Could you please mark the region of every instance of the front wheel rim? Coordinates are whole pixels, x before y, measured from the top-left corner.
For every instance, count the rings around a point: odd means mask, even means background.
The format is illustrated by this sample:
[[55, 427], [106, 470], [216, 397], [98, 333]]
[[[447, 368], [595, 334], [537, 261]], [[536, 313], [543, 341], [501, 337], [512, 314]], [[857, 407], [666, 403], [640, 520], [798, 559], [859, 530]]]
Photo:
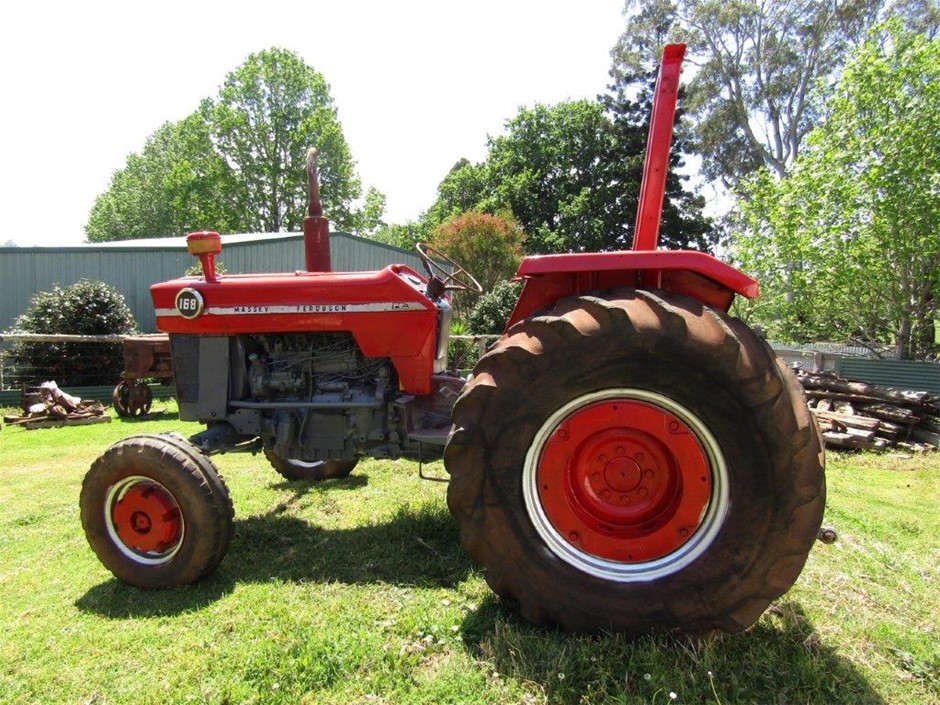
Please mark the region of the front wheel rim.
[[701, 418], [675, 400], [649, 390], [618, 388], [595, 392], [573, 399], [554, 412], [539, 428], [526, 455], [522, 481], [526, 510], [534, 528], [554, 555], [584, 573], [615, 582], [645, 582], [683, 570], [707, 551], [721, 529], [729, 509], [729, 482], [727, 466], [721, 448]]
[[172, 493], [159, 482], [144, 476], [129, 476], [109, 487], [104, 507], [104, 517], [106, 529], [112, 544], [127, 558], [139, 564], [153, 566], [165, 564], [174, 558], [182, 546], [185, 533], [185, 523], [181, 508]]

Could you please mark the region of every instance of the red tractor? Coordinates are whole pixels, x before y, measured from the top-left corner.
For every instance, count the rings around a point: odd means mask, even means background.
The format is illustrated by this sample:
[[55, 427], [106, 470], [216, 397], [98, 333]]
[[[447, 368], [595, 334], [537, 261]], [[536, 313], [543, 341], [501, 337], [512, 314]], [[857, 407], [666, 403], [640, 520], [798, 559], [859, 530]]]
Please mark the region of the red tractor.
[[575, 630], [735, 632], [746, 628], [797, 579], [820, 527], [825, 499], [824, 460], [818, 432], [796, 379], [752, 329], [726, 314], [735, 296], [757, 297], [756, 281], [704, 253], [655, 250], [683, 46], [665, 50], [656, 94], [633, 251], [526, 257], [517, 273], [524, 287], [503, 337], [482, 357], [468, 380], [448, 370], [449, 290], [480, 288], [466, 271], [427, 247], [419, 247], [425, 274], [397, 264], [375, 272], [333, 273], [330, 266], [328, 223], [320, 211], [314, 155], [309, 161], [310, 209], [304, 224], [306, 271], [275, 275], [216, 275], [213, 258], [222, 250], [217, 233], [194, 233], [187, 238], [189, 250], [202, 260], [204, 276], [183, 278], [151, 286], [159, 329], [169, 334], [181, 419], [203, 421], [207, 429], [188, 439], [173, 434], [132, 436], [113, 445], [94, 462], [83, 483], [80, 505], [84, 530], [97, 556], [120, 580], [146, 587], [177, 586], [201, 579], [223, 560], [232, 534], [233, 510], [228, 491], [210, 455], [238, 451], [263, 452], [275, 469], [290, 480], [346, 477], [361, 458], [443, 458], [449, 475], [448, 502], [467, 552], [486, 569], [486, 580], [496, 593], [517, 600], [525, 619]]

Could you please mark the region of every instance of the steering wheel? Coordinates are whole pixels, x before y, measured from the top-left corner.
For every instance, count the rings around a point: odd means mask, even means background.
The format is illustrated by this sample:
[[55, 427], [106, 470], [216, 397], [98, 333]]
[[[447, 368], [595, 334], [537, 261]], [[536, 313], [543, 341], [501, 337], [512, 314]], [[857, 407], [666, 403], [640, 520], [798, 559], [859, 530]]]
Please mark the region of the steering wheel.
[[[444, 290], [463, 290], [482, 293], [482, 287], [469, 272], [435, 248], [425, 243], [418, 243], [415, 247], [430, 278], [436, 278], [444, 284]], [[453, 267], [453, 272], [449, 271], [441, 265], [441, 261]]]

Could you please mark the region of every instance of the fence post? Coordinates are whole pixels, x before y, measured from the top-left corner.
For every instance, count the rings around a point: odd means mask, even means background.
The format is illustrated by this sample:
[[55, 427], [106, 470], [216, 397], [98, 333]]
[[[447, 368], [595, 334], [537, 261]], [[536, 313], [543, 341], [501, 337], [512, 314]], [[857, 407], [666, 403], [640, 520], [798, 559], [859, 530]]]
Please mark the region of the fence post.
[[813, 357], [813, 371], [818, 373], [824, 371], [824, 356], [822, 352], [814, 352]]

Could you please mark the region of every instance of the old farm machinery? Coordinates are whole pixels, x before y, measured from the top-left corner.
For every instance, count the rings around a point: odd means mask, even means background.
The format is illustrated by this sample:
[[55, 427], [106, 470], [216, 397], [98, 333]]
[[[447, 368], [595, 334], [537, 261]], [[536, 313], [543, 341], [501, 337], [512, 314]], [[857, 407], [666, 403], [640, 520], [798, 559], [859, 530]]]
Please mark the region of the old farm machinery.
[[164, 334], [140, 335], [124, 337], [123, 344], [124, 368], [120, 381], [113, 390], [112, 400], [115, 411], [122, 417], [135, 417], [148, 414], [152, 405], [153, 393], [146, 379], [155, 379], [165, 382], [173, 380], [170, 343], [168, 336]]

